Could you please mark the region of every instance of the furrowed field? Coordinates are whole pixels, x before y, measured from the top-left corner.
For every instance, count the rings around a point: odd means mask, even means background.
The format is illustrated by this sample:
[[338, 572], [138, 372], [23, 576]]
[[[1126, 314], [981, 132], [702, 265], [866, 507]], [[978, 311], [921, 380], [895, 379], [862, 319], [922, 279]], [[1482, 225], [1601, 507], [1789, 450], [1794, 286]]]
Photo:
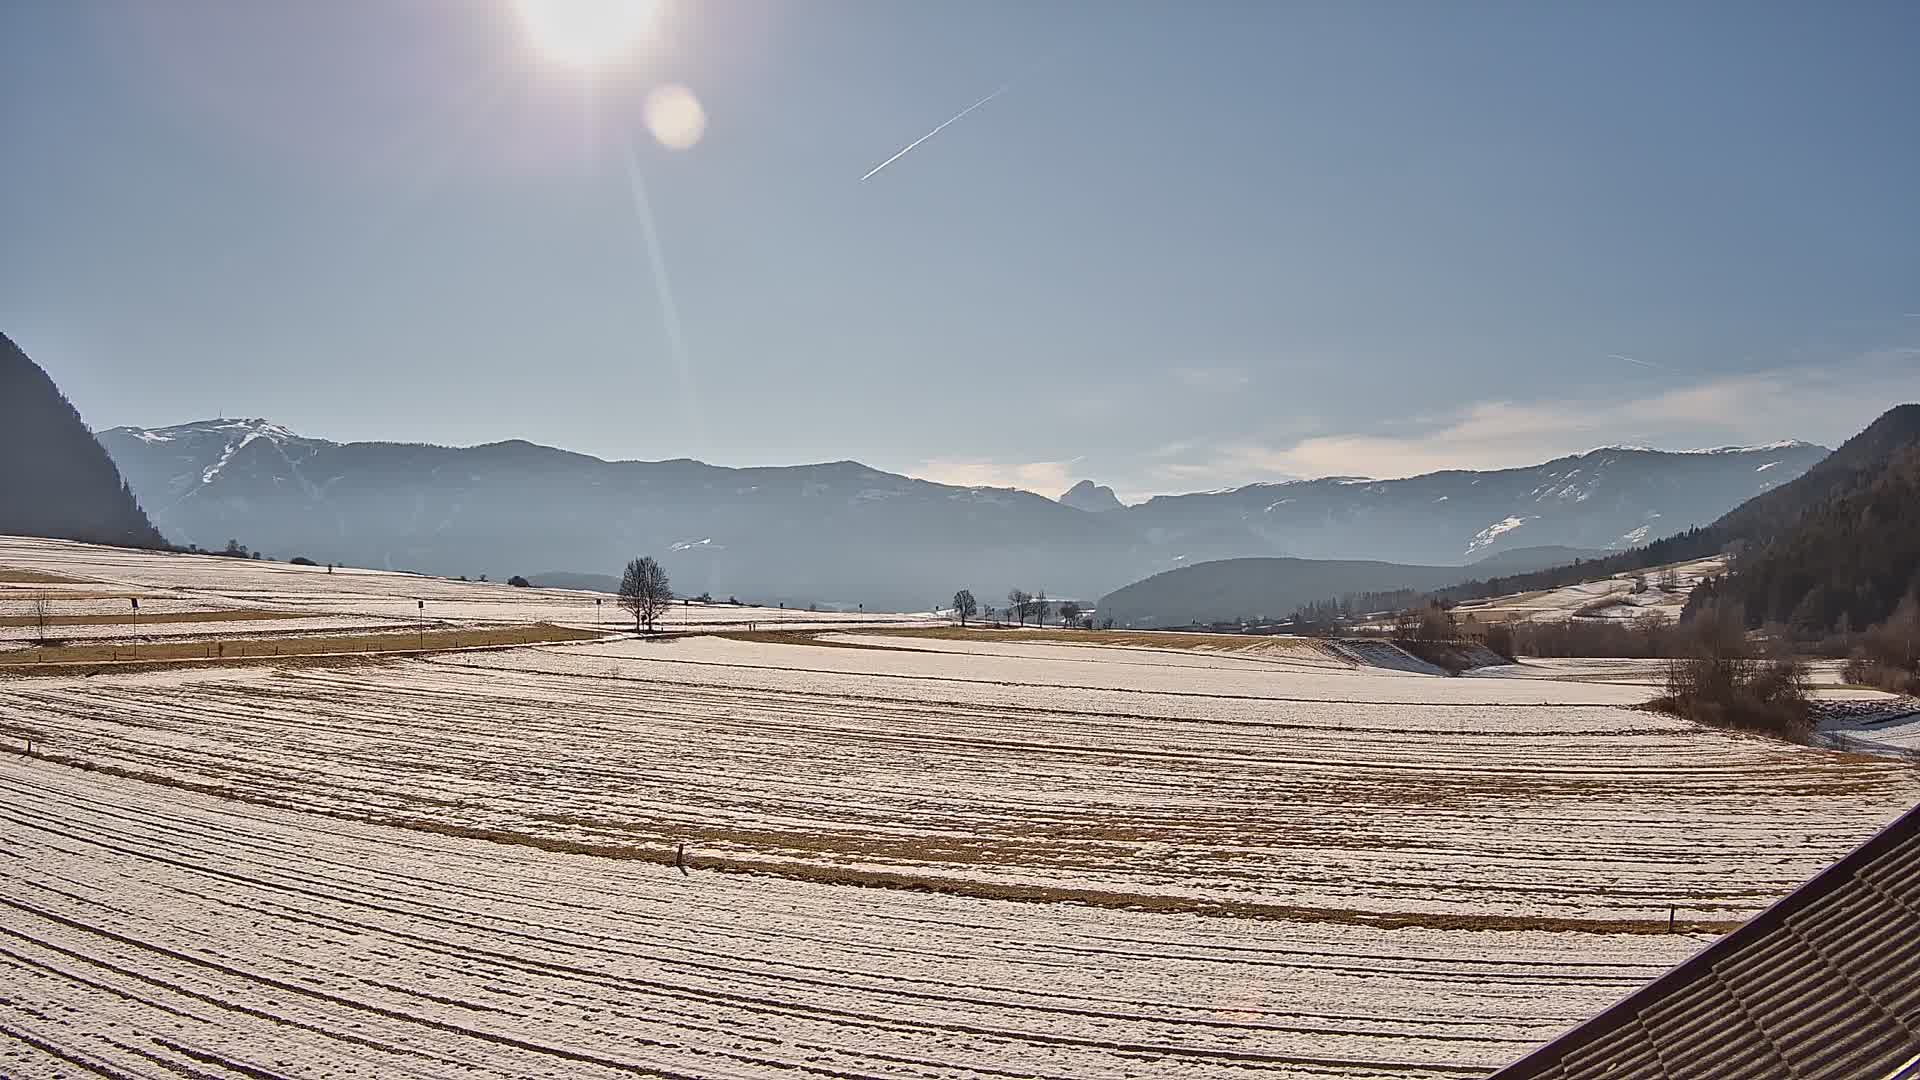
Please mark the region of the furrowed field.
[[[1478, 1076], [1614, 1000], [1789, 890], [1920, 798], [1913, 764], [1710, 731], [1628, 707], [1652, 695], [1645, 666], [1537, 666], [1517, 677], [1441, 677], [1362, 667], [1311, 643], [1268, 639], [1227, 648], [1165, 636], [926, 632], [841, 620], [647, 641], [601, 635], [555, 644], [356, 657], [0, 677], [0, 1073], [9, 1076], [1278, 1076]], [[75, 578], [64, 589], [162, 589], [178, 603], [374, 621], [405, 619], [423, 579], [356, 571], [336, 596], [324, 573], [242, 564], [243, 588], [211, 560], [0, 540], [0, 568]], [[444, 619], [598, 629], [590, 597], [428, 581]]]

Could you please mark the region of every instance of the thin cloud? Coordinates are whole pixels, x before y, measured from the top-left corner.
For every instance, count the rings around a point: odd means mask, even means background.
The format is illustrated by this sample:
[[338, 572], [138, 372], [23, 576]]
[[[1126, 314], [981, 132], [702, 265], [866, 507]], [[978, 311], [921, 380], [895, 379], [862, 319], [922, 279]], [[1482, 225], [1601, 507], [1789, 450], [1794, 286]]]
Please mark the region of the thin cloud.
[[1005, 83], [991, 93], [970, 105], [883, 161], [861, 177], [861, 182], [866, 182], [879, 172], [937, 134], [942, 130], [1005, 92], [1013, 84]]
[[1188, 490], [1330, 475], [1396, 478], [1449, 469], [1494, 469], [1525, 466], [1609, 444], [1640, 443], [1668, 447], [1760, 443], [1783, 438], [1803, 438], [1835, 446], [1893, 405], [1920, 398], [1920, 349], [1890, 347], [1831, 364], [1710, 378], [1649, 395], [1607, 400], [1484, 401], [1438, 416], [1404, 418], [1384, 430], [1322, 434], [1280, 443], [1242, 438], [1202, 447], [1183, 446], [1143, 469], [1144, 477], [1160, 490]]
[[1052, 498], [1066, 491], [1074, 483], [1073, 468], [1083, 459], [1077, 458], [1055, 461], [1005, 462], [977, 459], [931, 459], [906, 470], [909, 475], [938, 483], [967, 487], [1017, 488]]

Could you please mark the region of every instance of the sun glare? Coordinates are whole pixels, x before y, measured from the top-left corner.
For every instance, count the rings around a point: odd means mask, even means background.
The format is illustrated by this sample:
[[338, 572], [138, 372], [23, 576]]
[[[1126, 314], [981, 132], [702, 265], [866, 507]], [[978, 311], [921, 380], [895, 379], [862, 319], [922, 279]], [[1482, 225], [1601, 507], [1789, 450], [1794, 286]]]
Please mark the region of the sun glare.
[[609, 63], [632, 48], [652, 24], [659, 0], [515, 0], [515, 8], [535, 47], [552, 60], [577, 68], [593, 68]]
[[706, 114], [696, 96], [684, 86], [670, 84], [653, 89], [645, 101], [645, 121], [650, 131], [662, 145], [675, 150], [689, 149], [700, 141], [706, 128]]

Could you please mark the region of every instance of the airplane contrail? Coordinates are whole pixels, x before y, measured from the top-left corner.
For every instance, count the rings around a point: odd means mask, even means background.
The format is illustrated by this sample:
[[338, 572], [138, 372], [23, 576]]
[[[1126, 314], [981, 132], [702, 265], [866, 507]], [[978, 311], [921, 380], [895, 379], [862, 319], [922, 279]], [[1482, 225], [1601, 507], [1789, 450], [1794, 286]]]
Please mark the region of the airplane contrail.
[[1000, 95], [1011, 86], [1010, 82], [1001, 86], [988, 95], [970, 105], [894, 154], [861, 177], [861, 181], [865, 182], [882, 170], [953, 123]]
[[1607, 354], [1609, 358], [1615, 359], [1635, 364], [1644, 367], [1664, 370], [1664, 366], [1656, 363], [1621, 354]]

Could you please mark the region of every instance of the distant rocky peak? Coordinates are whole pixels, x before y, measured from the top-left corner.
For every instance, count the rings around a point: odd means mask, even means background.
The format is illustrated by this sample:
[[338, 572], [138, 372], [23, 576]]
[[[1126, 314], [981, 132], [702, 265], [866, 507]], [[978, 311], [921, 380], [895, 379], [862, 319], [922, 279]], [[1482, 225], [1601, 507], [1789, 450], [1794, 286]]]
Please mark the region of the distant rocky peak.
[[1095, 484], [1090, 480], [1081, 480], [1056, 500], [1064, 505], [1090, 513], [1098, 513], [1123, 509], [1123, 505], [1111, 487]]

